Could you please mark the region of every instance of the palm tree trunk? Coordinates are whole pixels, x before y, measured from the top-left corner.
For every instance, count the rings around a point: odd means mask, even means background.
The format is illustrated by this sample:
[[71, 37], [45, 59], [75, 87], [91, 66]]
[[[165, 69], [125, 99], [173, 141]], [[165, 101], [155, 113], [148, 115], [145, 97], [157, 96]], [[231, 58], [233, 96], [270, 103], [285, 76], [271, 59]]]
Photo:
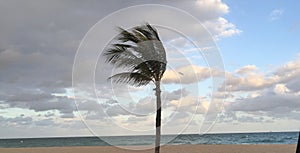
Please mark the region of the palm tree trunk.
[[156, 90], [156, 100], [157, 104], [156, 107], [157, 105], [156, 111], [157, 109], [156, 116], [156, 131], [155, 148], [155, 153], [159, 153], [160, 151], [160, 146], [161, 130], [161, 94], [160, 85], [160, 81], [156, 81], [155, 83], [156, 87], [155, 92]]

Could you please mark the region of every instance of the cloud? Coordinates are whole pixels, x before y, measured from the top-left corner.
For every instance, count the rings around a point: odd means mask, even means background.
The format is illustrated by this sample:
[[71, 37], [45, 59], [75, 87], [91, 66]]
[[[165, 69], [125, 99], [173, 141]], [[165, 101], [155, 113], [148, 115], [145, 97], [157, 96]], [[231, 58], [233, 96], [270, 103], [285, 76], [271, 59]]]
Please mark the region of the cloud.
[[231, 36], [240, 34], [242, 31], [237, 28], [236, 27], [236, 26], [225, 19], [221, 17], [218, 18], [213, 20], [206, 21], [203, 23], [216, 38], [219, 39], [223, 37], [229, 37]]
[[99, 103], [95, 100], [85, 100], [83, 101], [77, 100], [77, 107], [79, 111], [97, 112], [100, 110], [101, 110], [109, 106], [110, 105], [104, 104], [106, 103], [101, 104]]
[[144, 121], [148, 120], [148, 116], [144, 117], [146, 116], [129, 116], [127, 120], [127, 124], [129, 121], [129, 123], [134, 124], [138, 124]]
[[107, 111], [106, 109], [106, 114], [111, 117], [122, 115], [130, 115], [131, 113], [121, 106], [119, 105], [114, 105], [110, 107], [108, 107]]
[[276, 84], [274, 90], [275, 93], [278, 94], [284, 94], [290, 92], [290, 90], [283, 84]]
[[170, 101], [170, 104], [174, 105], [175, 107], [183, 109], [187, 107], [192, 107], [197, 105], [197, 98], [188, 96], [189, 97], [184, 97], [178, 100], [174, 100]]
[[214, 19], [219, 17], [220, 16], [229, 12], [229, 7], [224, 3], [220, 0], [197, 0], [196, 2], [196, 6], [198, 10], [199, 10], [201, 15], [200, 17], [203, 19]]
[[12, 103], [20, 103], [18, 102], [23, 103], [23, 101], [26, 105], [26, 102], [32, 102], [47, 101], [53, 98], [54, 98], [54, 96], [50, 94], [43, 93], [37, 94], [39, 93], [20, 93], [9, 97], [7, 100], [7, 102], [11, 103], [11, 105], [13, 105]]
[[[242, 32], [241, 30], [236, 27], [233, 23], [231, 23], [224, 18], [222, 16], [228, 13], [229, 13], [229, 6], [220, 0], [198, 0], [196, 1], [191, 1], [179, 2], [171, 4], [172, 5], [179, 8], [184, 10], [190, 13], [194, 16], [201, 21], [201, 22], [209, 31], [214, 37], [218, 39], [223, 37], [227, 37], [231, 36], [236, 35]], [[190, 29], [190, 34], [192, 35], [197, 31], [199, 32], [201, 28], [199, 30], [199, 25], [194, 25], [192, 26], [186, 25], [187, 28]], [[201, 40], [198, 36], [194, 37]]]
[[188, 91], [184, 88], [182, 89], [175, 90], [171, 92], [167, 92], [169, 91], [162, 92], [162, 94], [163, 100], [167, 101], [176, 100], [181, 99], [179, 98], [186, 97], [188, 94], [189, 96], [189, 91]]
[[[226, 72], [226, 81], [228, 92], [217, 92], [217, 95], [220, 95], [224, 97], [217, 96], [216, 98], [220, 98], [226, 101], [224, 104], [225, 110], [225, 117], [220, 122], [257, 122], [266, 123], [275, 120], [299, 120], [299, 112], [300, 108], [299, 101], [299, 81], [300, 73], [299, 69], [300, 63], [299, 55], [295, 60], [290, 61], [275, 69], [270, 73], [263, 73], [254, 65], [247, 65], [232, 72]], [[230, 96], [223, 96], [228, 95]]]
[[52, 120], [54, 119], [49, 118], [48, 119], [44, 119], [33, 122], [36, 124], [34, 125], [41, 126], [53, 126], [57, 124]]
[[[281, 79], [277, 76], [266, 76], [265, 74], [258, 72], [250, 72], [252, 73], [247, 73], [242, 76], [236, 75], [233, 73], [226, 73], [226, 79], [225, 81], [226, 85], [226, 89], [233, 92], [236, 91], [251, 91], [260, 90], [271, 86], [275, 83], [279, 81]], [[243, 67], [245, 68], [235, 70], [241, 74], [241, 72], [246, 70], [247, 68]], [[224, 86], [225, 84], [221, 85]]]
[[196, 83], [194, 82], [202, 81], [209, 78], [213, 76], [217, 76], [221, 73], [219, 71], [215, 69], [211, 69], [208, 67], [204, 67], [193, 65], [187, 65], [178, 68], [174, 70], [168, 70], [166, 71], [162, 80], [165, 83], [170, 83], [187, 84]]
[[282, 16], [284, 12], [284, 9], [276, 9], [272, 10], [272, 11], [269, 15], [269, 19], [272, 21], [279, 20]]
[[[19, 108], [24, 111], [30, 110], [44, 115], [47, 119], [38, 120], [30, 119], [31, 117], [18, 116], [10, 119], [6, 122], [23, 125], [30, 125], [34, 122], [35, 126], [49, 126], [58, 124], [60, 120], [54, 121], [49, 118], [56, 117], [59, 119], [69, 118], [76, 119], [74, 100], [68, 91], [72, 86], [72, 67], [76, 51], [85, 34], [94, 24], [107, 15], [118, 9], [138, 4], [151, 3], [164, 4], [180, 8], [189, 12], [205, 24], [214, 36], [223, 37], [231, 36], [239, 33], [239, 29], [235, 25], [221, 16], [229, 12], [229, 7], [223, 2], [219, 0], [177, 1], [172, 3], [165, 1], [130, 1], [122, 3], [112, 1], [106, 2], [104, 6], [101, 2], [92, 0], [90, 3], [80, 2], [64, 2], [56, 0], [46, 3], [33, 0], [22, 2], [14, 0], [11, 1], [1, 2], [0, 19], [1, 17], [0, 36], [0, 104], [4, 109]], [[93, 99], [88, 99], [84, 102], [79, 102], [78, 106], [88, 119], [97, 119], [104, 120], [105, 113], [115, 117], [128, 115], [128, 112], [121, 109], [114, 103], [98, 103]], [[184, 74], [178, 77], [185, 83], [190, 83], [204, 80], [210, 77], [208, 68], [201, 67], [183, 67], [177, 71]], [[97, 75], [97, 93], [99, 93], [100, 97], [108, 99], [111, 94], [109, 83], [106, 80], [106, 76]], [[139, 111], [146, 114], [152, 111], [153, 103], [147, 99], [143, 99], [137, 104], [132, 106], [132, 110]], [[163, 94], [166, 101], [178, 100], [190, 94], [185, 90], [177, 90]], [[82, 78], [87, 77], [87, 70], [91, 64], [89, 60], [85, 60], [80, 67], [80, 73]], [[193, 35], [195, 31], [199, 30], [199, 25], [195, 25], [187, 22], [181, 19], [189, 33], [187, 33]], [[112, 69], [112, 66], [99, 66], [97, 72], [109, 75]], [[178, 83], [175, 73], [168, 72], [170, 76], [166, 78], [171, 83]], [[154, 17], [160, 16], [159, 12], [149, 12]], [[119, 19], [125, 22], [128, 19]], [[89, 94], [81, 92], [85, 94], [87, 98]], [[90, 94], [95, 91], [89, 90]], [[133, 12], [133, 16], [137, 12]], [[195, 36], [199, 36], [198, 32]], [[193, 68], [192, 72], [189, 68]], [[104, 111], [99, 108], [104, 108]]]
[[63, 114], [59, 117], [64, 118], [74, 118], [75, 116], [73, 112], [63, 112]]
[[[133, 103], [126, 104], [118, 102], [114, 100], [110, 100], [104, 103], [98, 103], [95, 101], [86, 101], [78, 103], [78, 108], [81, 113], [85, 119], [90, 120], [102, 120], [104, 123], [106, 119], [111, 119], [116, 122], [125, 126], [135, 124], [143, 118], [148, 118], [154, 115], [156, 111], [156, 101], [154, 96], [151, 95], [141, 99], [137, 103]], [[192, 97], [188, 97], [189, 92], [184, 89], [180, 89], [169, 92], [167, 91], [162, 92], [162, 104], [163, 110], [168, 111], [166, 112], [175, 110], [178, 113], [185, 111], [187, 111], [191, 113], [195, 113], [197, 107], [196, 103], [196, 99]], [[207, 103], [203, 101], [203, 104], [206, 103], [205, 108], [200, 104], [198, 108], [197, 113], [204, 113], [207, 108]], [[127, 119], [125, 124], [124, 118], [128, 118]], [[148, 126], [150, 120], [146, 122]], [[193, 103], [192, 106], [188, 104]]]
[[[229, 72], [226, 72], [226, 79], [225, 81], [227, 90], [230, 91], [234, 92], [239, 91], [255, 91], [265, 89], [267, 89], [277, 84], [282, 84], [288, 88], [290, 90], [297, 92], [300, 90], [299, 86], [300, 82], [298, 78], [300, 77], [300, 56], [298, 56], [295, 60], [288, 62], [285, 64], [277, 68], [273, 71], [272, 72], [267, 74], [260, 71], [259, 70], [255, 65], [248, 65], [238, 69], [233, 73]], [[225, 84], [221, 85], [224, 86]]]
[[286, 115], [294, 112], [298, 112], [300, 109], [299, 99], [299, 95], [291, 94], [279, 94], [272, 92], [266, 92], [260, 96], [253, 98], [245, 98], [241, 99], [229, 104], [226, 108], [226, 111], [233, 111], [237, 112], [238, 111], [248, 113], [257, 113], [260, 115], [266, 115], [271, 117], [280, 118], [284, 118], [288, 117], [292, 118], [292, 116], [288, 115]]
[[[100, 2], [93, 1], [94, 4], [83, 4], [79, 2], [74, 2], [68, 3], [57, 1], [53, 1], [45, 6], [44, 3], [34, 1], [26, 3], [12, 1], [3, 3], [3, 8], [0, 14], [3, 14], [0, 31], [1, 33], [0, 39], [3, 44], [0, 44], [1, 48], [0, 65], [2, 72], [0, 76], [3, 82], [14, 82], [14, 85], [29, 87], [36, 87], [49, 88], [55, 86], [52, 88], [71, 87], [71, 73], [74, 55], [81, 40], [90, 27], [100, 19], [112, 11], [126, 6], [130, 6], [134, 4], [140, 4], [140, 2], [129, 2], [120, 4], [115, 2], [110, 2], [105, 5], [96, 5]], [[225, 19], [218, 19], [222, 15], [228, 13], [228, 6], [220, 0], [197, 0], [199, 1], [176, 2], [167, 5], [170, 5], [191, 11], [190, 13], [194, 15], [202, 21], [211, 21], [212, 25], [207, 25], [214, 35], [219, 35], [223, 32], [235, 31], [235, 28], [231, 26], [224, 26], [232, 28], [221, 28], [224, 24], [233, 25], [230, 23], [224, 23]], [[186, 28], [191, 30], [190, 34], [194, 33], [195, 28], [189, 28], [196, 26], [185, 23]], [[63, 16], [57, 17], [55, 14], [59, 12]], [[150, 1], [153, 3], [161, 3], [158, 1]], [[20, 22], [22, 22], [22, 28], [19, 28]], [[85, 68], [84, 66], [81, 68], [84, 73]], [[18, 5], [21, 8], [15, 9]], [[13, 9], [15, 13], [10, 13]], [[216, 28], [210, 27], [216, 25]], [[99, 6], [103, 7], [104, 9], [99, 8]]]
[[279, 82], [283, 84], [286, 84], [286, 88], [287, 87], [291, 90], [295, 92], [296, 92], [300, 91], [299, 85], [300, 87], [300, 82], [298, 78], [300, 77], [300, 54], [298, 54], [297, 59], [289, 62], [278, 68], [274, 73], [274, 75], [280, 78], [280, 80]]
[[47, 117], [51, 117], [55, 115], [56, 114], [52, 112], [48, 112], [43, 116]]
[[194, 113], [199, 114], [203, 114], [207, 112], [209, 105], [209, 101], [205, 98], [199, 98], [191, 96], [185, 96], [187, 97], [183, 97], [177, 100], [173, 100], [169, 102], [169, 106], [167, 107], [174, 107], [173, 110], [175, 110], [177, 112], [188, 112], [194, 114]]
[[17, 116], [19, 117], [9, 118], [5, 119], [5, 122], [7, 122], [12, 125], [16, 126], [21, 125], [31, 125], [33, 121], [32, 117], [31, 117]]
[[[233, 98], [232, 102], [226, 103], [225, 107], [227, 114], [232, 117], [234, 113], [236, 116], [234, 120], [240, 121], [245, 119], [240, 118], [242, 114], [251, 115], [245, 118], [251, 119], [249, 118], [255, 119], [252, 121], [257, 121], [257, 116], [267, 117], [277, 119], [292, 119], [299, 120], [299, 115], [300, 107], [299, 102], [300, 95], [298, 92], [297, 81], [300, 75], [299, 68], [300, 62], [299, 64], [300, 58], [289, 62], [275, 69], [271, 76], [267, 76], [267, 74], [262, 74], [253, 66], [247, 66], [240, 69], [235, 72], [239, 73], [244, 75], [231, 77], [230, 89], [233, 89], [231, 94], [235, 96], [237, 92], [245, 94], [249, 96], [235, 97]], [[267, 120], [261, 120], [262, 123]]]
[[[10, 83], [11, 89], [18, 85], [27, 88], [41, 88], [44, 90], [58, 90], [71, 86], [71, 74], [74, 55], [81, 40], [89, 28], [100, 19], [112, 11], [126, 6], [130, 6], [136, 3], [131, 2], [120, 4], [113, 2], [106, 3], [104, 10], [95, 6], [105, 6], [96, 4], [100, 2], [94, 1], [95, 5], [85, 4], [84, 5], [79, 2], [74, 2], [68, 3], [57, 1], [53, 1], [45, 6], [45, 4], [38, 2], [26, 3], [20, 2], [17, 3], [13, 2], [5, 2], [4, 7], [1, 11], [1, 15], [10, 14], [2, 17], [1, 32], [0, 40], [2, 41], [1, 48], [0, 65], [2, 72], [0, 76], [0, 81]], [[228, 6], [224, 3], [220, 1], [201, 0], [203, 1], [175, 2], [170, 5], [184, 9], [189, 10], [199, 19], [205, 21], [213, 20], [228, 12]], [[84, 71], [89, 65], [88, 63], [80, 68], [84, 76]], [[58, 19], [54, 12], [62, 14]], [[212, 33], [218, 35], [221, 30], [218, 30]], [[190, 28], [189, 24], [185, 23], [188, 30]], [[22, 28], [19, 28], [20, 22], [22, 21]], [[15, 10], [14, 7], [23, 6]], [[194, 28], [192, 28], [190, 33], [193, 33]], [[12, 9], [16, 12], [11, 13]], [[44, 8], [42, 9], [33, 9], [35, 8]], [[155, 1], [150, 2], [155, 3]]]
[[73, 100], [74, 99], [69, 99], [65, 97], [57, 97], [48, 93], [33, 93], [29, 92], [31, 93], [19, 93], [9, 97], [3, 103], [7, 104], [6, 108], [21, 108], [26, 109], [33, 110], [36, 112], [40, 112], [53, 110], [57, 110], [61, 113], [62, 117], [73, 117], [73, 111], [75, 111], [75, 104]]
[[258, 68], [254, 65], [247, 65], [241, 68], [236, 70], [236, 73], [241, 75], [245, 74], [258, 70]]
[[133, 113], [139, 116], [140, 115], [148, 115], [152, 113], [156, 112], [156, 99], [154, 97], [150, 96], [148, 97], [142, 98], [142, 99], [137, 102], [139, 103], [136, 103], [134, 108], [132, 110]]

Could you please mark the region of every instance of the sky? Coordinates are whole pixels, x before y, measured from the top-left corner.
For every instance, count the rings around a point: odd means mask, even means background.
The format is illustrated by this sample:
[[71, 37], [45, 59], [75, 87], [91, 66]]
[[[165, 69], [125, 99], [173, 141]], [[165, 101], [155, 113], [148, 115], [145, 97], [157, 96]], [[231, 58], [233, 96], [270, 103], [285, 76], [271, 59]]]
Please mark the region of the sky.
[[261, 1], [255, 0], [248, 1], [218, 0], [162, 1], [151, 0], [139, 1], [59, 1], [33, 0], [21, 1], [0, 1], [0, 138], [28, 137], [77, 136], [95, 135], [99, 136], [112, 135], [138, 135], [154, 134], [155, 97], [152, 85], [137, 88], [124, 85], [111, 84], [106, 78], [120, 70], [104, 62], [101, 53], [117, 33], [115, 26], [127, 28], [148, 22], [156, 27], [161, 37], [167, 52], [168, 68], [164, 75], [162, 88], [163, 110], [162, 126], [163, 134], [198, 133], [206, 131], [213, 133], [291, 131], [300, 131], [300, 68], [300, 16], [297, 9], [300, 5], [296, 0]]

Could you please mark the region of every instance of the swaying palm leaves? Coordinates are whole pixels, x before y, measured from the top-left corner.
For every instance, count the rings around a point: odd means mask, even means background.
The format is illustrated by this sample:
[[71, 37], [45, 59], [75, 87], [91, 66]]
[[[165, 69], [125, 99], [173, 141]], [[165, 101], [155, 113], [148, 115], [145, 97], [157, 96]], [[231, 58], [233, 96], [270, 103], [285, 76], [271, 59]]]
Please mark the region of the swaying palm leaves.
[[161, 96], [160, 85], [161, 79], [166, 69], [166, 55], [165, 50], [157, 32], [155, 28], [148, 24], [136, 27], [129, 31], [128, 31], [119, 27], [120, 33], [116, 39], [116, 43], [112, 45], [109, 49], [105, 51], [104, 55], [106, 58], [106, 62], [113, 64], [116, 68], [122, 68], [126, 70], [125, 72], [116, 74], [108, 78], [117, 83], [127, 83], [134, 86], [141, 86], [146, 85], [151, 82], [155, 83], [156, 88], [155, 88], [157, 100], [156, 128], [156, 132], [155, 153], [159, 153], [160, 147], [161, 116]]

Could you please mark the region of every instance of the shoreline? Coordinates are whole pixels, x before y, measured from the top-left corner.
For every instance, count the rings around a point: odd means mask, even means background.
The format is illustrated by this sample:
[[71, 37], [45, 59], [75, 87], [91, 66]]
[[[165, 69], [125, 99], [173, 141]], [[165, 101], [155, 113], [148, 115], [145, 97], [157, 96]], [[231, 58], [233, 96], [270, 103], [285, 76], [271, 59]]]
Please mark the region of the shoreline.
[[[132, 136], [136, 137], [151, 136], [155, 137], [155, 135], [147, 134], [145, 135], [119, 135], [103, 136], [85, 135], [66, 136], [50, 136], [32, 137], [8, 137], [0, 138], [0, 140], [20, 139], [47, 139], [65, 138], [92, 138], [105, 137], [103, 138], [110, 137], [134, 137]], [[269, 133], [267, 134], [278, 133], [299, 133], [299, 131], [264, 131], [266, 132], [263, 131], [259, 132], [230, 132], [220, 133], [222, 132], [216, 133], [205, 133], [201, 134], [195, 133], [188, 133], [178, 134], [183, 136], [186, 135], [224, 135], [241, 134], [264, 134]], [[164, 134], [160, 136], [170, 136], [179, 135], [175, 133], [176, 134]]]
[[[216, 145], [206, 144], [202, 144], [200, 145], [167, 145], [161, 147], [161, 153], [184, 153], [182, 152], [191, 153], [234, 153], [232, 152], [241, 153], [296, 153], [296, 144], [220, 144]], [[148, 148], [151, 146], [130, 146], [131, 150], [121, 148], [113, 146], [75, 146], [69, 147], [44, 147], [22, 148], [0, 148], [0, 152], [7, 153], [42, 153], [40, 152], [47, 153], [105, 153], [133, 153], [131, 152], [138, 153], [151, 153], [155, 151], [153, 149], [141, 150], [146, 147]], [[122, 147], [124, 146], [119, 146]]]

